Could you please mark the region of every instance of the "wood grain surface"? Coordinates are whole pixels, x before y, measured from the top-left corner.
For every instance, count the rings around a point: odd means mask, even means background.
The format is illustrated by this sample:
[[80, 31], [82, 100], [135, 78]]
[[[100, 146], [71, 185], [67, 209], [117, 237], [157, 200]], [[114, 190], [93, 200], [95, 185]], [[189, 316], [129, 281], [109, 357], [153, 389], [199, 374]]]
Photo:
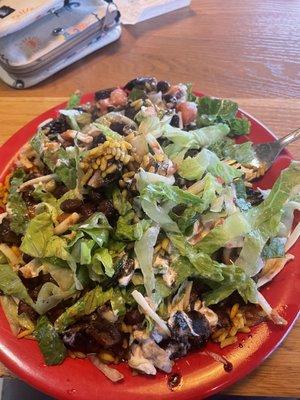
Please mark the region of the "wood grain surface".
[[[195, 88], [209, 95], [231, 98], [237, 101], [242, 108], [256, 117], [280, 137], [300, 125], [300, 0], [226, 0], [193, 0], [192, 6], [124, 29], [120, 40], [78, 62], [44, 82], [33, 88], [18, 92], [0, 83], [0, 144], [31, 119], [51, 107], [63, 101], [76, 89], [86, 92], [123, 83], [138, 75], [152, 75], [175, 82], [192, 82]], [[277, 351], [258, 368], [247, 377], [227, 390], [226, 394], [288, 396], [300, 397], [300, 324], [298, 323]], [[294, 157], [300, 159], [300, 143], [295, 143], [289, 147]]]

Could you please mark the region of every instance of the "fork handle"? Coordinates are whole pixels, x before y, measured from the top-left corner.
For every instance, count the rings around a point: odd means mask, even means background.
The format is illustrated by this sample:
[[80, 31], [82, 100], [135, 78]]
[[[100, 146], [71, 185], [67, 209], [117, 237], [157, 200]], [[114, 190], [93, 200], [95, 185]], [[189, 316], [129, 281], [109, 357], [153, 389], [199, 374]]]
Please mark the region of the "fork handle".
[[286, 146], [295, 141], [300, 139], [300, 128], [298, 128], [296, 129], [284, 137], [278, 140], [278, 141], [282, 148], [286, 147]]

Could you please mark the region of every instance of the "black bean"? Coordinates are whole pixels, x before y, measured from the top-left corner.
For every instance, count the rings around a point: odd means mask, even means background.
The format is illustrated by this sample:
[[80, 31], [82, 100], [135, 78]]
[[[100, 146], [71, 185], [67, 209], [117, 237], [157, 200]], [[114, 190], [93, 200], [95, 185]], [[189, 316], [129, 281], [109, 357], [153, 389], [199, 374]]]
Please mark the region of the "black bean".
[[69, 127], [65, 116], [61, 115], [59, 117], [54, 119], [44, 126], [43, 129], [47, 129], [47, 134], [49, 138], [49, 139], [53, 139], [57, 138], [57, 135], [62, 133], [66, 131]]
[[176, 114], [175, 113], [172, 117], [171, 122], [170, 120], [170, 125], [174, 127], [179, 127], [180, 123], [180, 119], [178, 115]]
[[83, 220], [85, 220], [91, 216], [96, 210], [96, 205], [92, 203], [85, 203], [81, 206], [80, 211], [82, 221]]
[[62, 197], [68, 190], [68, 189], [65, 185], [61, 184], [57, 184], [53, 192], [52, 193], [54, 197], [58, 199]]
[[22, 197], [24, 201], [27, 206], [32, 206], [36, 205], [39, 201], [34, 198], [33, 195], [34, 190], [33, 187], [26, 187], [21, 193]]
[[110, 218], [114, 216], [117, 212], [115, 209], [111, 200], [105, 199], [107, 200], [102, 200], [98, 205], [97, 210], [103, 213], [108, 218]]
[[157, 80], [153, 77], [138, 77], [128, 82], [124, 87], [124, 89], [128, 90], [132, 90], [133, 88], [144, 89], [151, 91], [156, 89]]
[[22, 257], [24, 262], [27, 263], [29, 263], [33, 258], [33, 257], [25, 253], [23, 253]]
[[170, 94], [165, 94], [164, 96], [163, 94], [163, 99], [166, 103], [175, 105], [177, 102], [177, 98], [174, 96]]
[[138, 308], [134, 308], [130, 310], [125, 314], [124, 321], [125, 323], [131, 325], [135, 325], [144, 321], [144, 315], [139, 312]]
[[95, 190], [92, 190], [88, 195], [88, 197], [92, 202], [96, 204], [96, 205], [100, 203], [104, 198], [103, 194]]
[[104, 143], [106, 140], [106, 138], [104, 134], [100, 133], [101, 134], [93, 138], [92, 147], [96, 147], [100, 144]]
[[128, 104], [125, 108], [125, 116], [133, 120], [138, 111], [133, 107]]
[[111, 92], [116, 89], [114, 88], [109, 88], [101, 90], [100, 90], [96, 92], [95, 93], [95, 99], [96, 101], [105, 99], [110, 97]]
[[123, 130], [125, 126], [125, 124], [124, 123], [114, 122], [112, 124], [111, 122], [110, 129], [111, 129], [116, 132], [120, 134], [120, 135], [124, 135], [124, 131]]
[[63, 201], [60, 206], [61, 210], [64, 212], [68, 213], [72, 213], [77, 211], [81, 208], [83, 204], [81, 200], [77, 199], [70, 199]]
[[21, 299], [18, 305], [18, 315], [22, 314], [23, 313], [27, 314], [29, 318], [33, 321], [35, 321], [37, 320], [39, 316], [37, 312], [30, 306], [23, 301]]
[[169, 82], [165, 81], [159, 81], [157, 84], [157, 91], [161, 91], [162, 93], [166, 93], [170, 88], [170, 86]]
[[20, 237], [10, 229], [10, 222], [8, 218], [4, 218], [2, 221], [2, 223], [0, 225], [0, 242], [5, 243], [9, 245], [14, 245], [12, 244], [19, 245], [20, 243]]

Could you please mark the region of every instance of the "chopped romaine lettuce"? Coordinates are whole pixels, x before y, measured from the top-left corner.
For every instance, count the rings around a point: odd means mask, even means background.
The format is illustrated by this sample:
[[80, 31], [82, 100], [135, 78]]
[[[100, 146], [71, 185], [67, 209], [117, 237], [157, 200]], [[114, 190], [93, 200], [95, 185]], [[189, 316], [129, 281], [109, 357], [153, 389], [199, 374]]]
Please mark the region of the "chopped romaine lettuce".
[[[110, 254], [108, 249], [104, 248], [99, 248], [95, 253], [93, 257], [92, 263], [93, 265], [93, 269], [95, 268], [98, 273], [102, 271], [102, 266], [104, 267], [105, 274], [110, 277], [114, 276], [113, 260], [111, 254]], [[100, 263], [100, 267], [101, 269], [97, 268], [98, 263]]]
[[209, 147], [209, 150], [213, 152], [221, 159], [235, 160], [242, 164], [246, 164], [251, 162], [256, 156], [254, 151], [252, 142], [248, 141], [244, 143], [240, 144], [236, 144], [233, 139], [225, 138], [220, 141], [215, 143]]
[[113, 297], [113, 290], [111, 289], [105, 292], [103, 292], [101, 288], [98, 286], [92, 290], [88, 292], [82, 297], [74, 304], [70, 307], [65, 310], [58, 318], [55, 322], [54, 326], [56, 330], [60, 333], [64, 331], [68, 326], [76, 322], [80, 318], [93, 312], [99, 307], [108, 301]]
[[28, 293], [26, 288], [19, 277], [16, 272], [14, 272], [11, 266], [7, 264], [0, 264], [0, 289], [5, 295], [12, 296], [25, 302], [32, 307], [34, 305], [32, 300]]
[[46, 316], [42, 316], [38, 319], [35, 333], [40, 349], [43, 354], [45, 361], [46, 365], [54, 365], [61, 364], [67, 355], [67, 351], [63, 343], [55, 329]]
[[202, 149], [198, 155], [194, 157], [188, 157], [183, 160], [179, 167], [178, 173], [182, 177], [189, 180], [196, 180], [201, 179], [205, 172], [210, 172], [213, 176], [221, 178], [225, 183], [231, 183], [234, 179], [239, 178], [243, 175], [242, 171], [228, 165], [220, 160], [217, 155], [207, 149]]
[[211, 126], [204, 127], [196, 130], [189, 131], [185, 131], [178, 128], [175, 128], [170, 125], [166, 126], [164, 131], [163, 136], [182, 149], [198, 149], [202, 147], [209, 146], [225, 137], [229, 133], [230, 129], [226, 124], [221, 123]]
[[16, 169], [14, 172], [10, 181], [10, 185], [8, 197], [8, 208], [11, 214], [11, 220], [10, 227], [15, 233], [19, 234], [23, 234], [25, 231], [28, 219], [27, 212], [27, 208], [25, 203], [22, 197], [21, 193], [18, 192], [19, 187], [24, 181], [26, 177], [26, 173], [21, 169]]
[[73, 286], [66, 291], [64, 291], [52, 282], [46, 282], [41, 288], [38, 294], [37, 299], [35, 305], [35, 310], [41, 315], [45, 314], [49, 310], [56, 306], [57, 304], [75, 294], [75, 289]]

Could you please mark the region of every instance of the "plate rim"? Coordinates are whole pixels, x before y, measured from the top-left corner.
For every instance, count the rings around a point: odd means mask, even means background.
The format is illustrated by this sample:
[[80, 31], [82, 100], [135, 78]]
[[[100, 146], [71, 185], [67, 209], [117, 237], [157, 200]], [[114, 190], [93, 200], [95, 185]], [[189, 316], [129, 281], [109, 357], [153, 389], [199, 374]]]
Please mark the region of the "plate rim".
[[[11, 148], [17, 148], [17, 151], [9, 151], [9, 156], [5, 157], [5, 160], [0, 162], [0, 181], [5, 177], [20, 149], [28, 140], [26, 132], [35, 125], [37, 126], [52, 114], [57, 113], [57, 111], [65, 106], [68, 101], [65, 101], [53, 107], [52, 107], [31, 120], [19, 129], [2, 144], [0, 148], [0, 154], [3, 153], [3, 148], [7, 149], [11, 144]], [[18, 365], [17, 360], [12, 351], [9, 352], [5, 346], [0, 343], [0, 359], [11, 371], [34, 387], [52, 396], [59, 396], [60, 399], [67, 399], [70, 393], [66, 396], [63, 390], [59, 390], [56, 388], [46, 387], [39, 383], [35, 374], [30, 374], [20, 365]], [[276, 344], [271, 346], [269, 350], [261, 357], [244, 368], [242, 373], [233, 375], [227, 374], [228, 379], [222, 381], [207, 392], [204, 397], [209, 396], [217, 393], [242, 379], [265, 361], [280, 345], [289, 333], [297, 320], [300, 312], [298, 309], [293, 318], [283, 332]], [[273, 138], [276, 139], [274, 133], [264, 124], [243, 109], [239, 108], [239, 112], [253, 121]], [[93, 93], [87, 93], [82, 98], [81, 104], [91, 100]], [[286, 149], [281, 153], [293, 161], [294, 157]], [[189, 399], [195, 398], [199, 398], [199, 394], [194, 393], [193, 397], [189, 396]], [[196, 96], [204, 96], [201, 92], [195, 91]], [[177, 399], [176, 392], [169, 392]], [[3, 314], [3, 310], [1, 310], [1, 319]], [[178, 398], [185, 398], [184, 397], [178, 396]], [[5, 164], [3, 168], [1, 166]], [[20, 137], [22, 137], [20, 142]]]

